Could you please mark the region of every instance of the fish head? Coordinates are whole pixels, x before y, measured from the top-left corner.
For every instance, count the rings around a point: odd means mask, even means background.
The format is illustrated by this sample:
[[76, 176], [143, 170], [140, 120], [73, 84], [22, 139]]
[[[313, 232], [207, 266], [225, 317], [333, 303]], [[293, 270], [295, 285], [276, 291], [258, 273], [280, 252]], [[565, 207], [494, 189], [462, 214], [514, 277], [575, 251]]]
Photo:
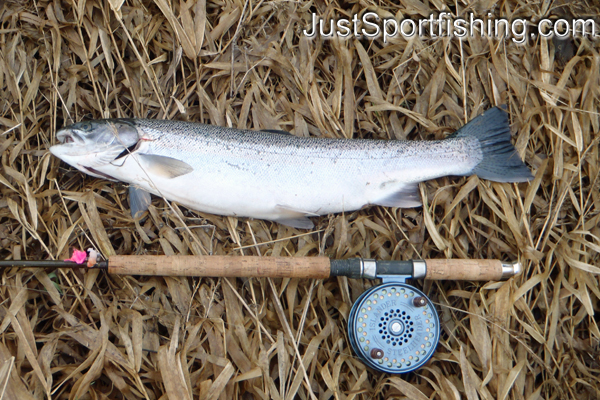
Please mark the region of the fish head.
[[141, 136], [132, 120], [124, 119], [108, 119], [79, 122], [61, 129], [55, 134], [59, 144], [50, 147], [49, 151], [61, 160], [85, 173], [98, 177], [107, 178], [107, 176], [97, 171], [104, 166], [109, 165], [116, 159], [121, 157], [128, 149], [132, 150], [139, 141]]

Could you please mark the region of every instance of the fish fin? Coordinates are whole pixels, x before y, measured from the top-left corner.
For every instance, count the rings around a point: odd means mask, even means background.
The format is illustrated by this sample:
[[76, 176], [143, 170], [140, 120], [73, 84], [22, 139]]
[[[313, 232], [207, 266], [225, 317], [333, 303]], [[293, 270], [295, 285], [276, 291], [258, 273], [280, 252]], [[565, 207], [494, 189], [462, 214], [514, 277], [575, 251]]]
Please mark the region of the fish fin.
[[472, 120], [453, 134], [448, 138], [456, 138], [473, 137], [478, 139], [482, 153], [482, 160], [468, 175], [475, 174], [484, 179], [499, 182], [525, 182], [533, 179], [533, 175], [529, 169], [523, 162], [511, 142], [511, 133], [507, 113], [498, 107], [494, 107]]
[[311, 217], [315, 217], [320, 216], [320, 214], [312, 212], [305, 210], [303, 210], [288, 206], [286, 205], [278, 204], [275, 206], [275, 210], [279, 213], [283, 215], [287, 215], [293, 217], [302, 216]]
[[290, 226], [295, 228], [306, 229], [312, 229], [314, 226], [313, 222], [307, 216], [318, 216], [318, 214], [313, 213], [306, 211], [295, 209], [291, 207], [283, 205], [276, 205], [275, 209], [282, 217], [274, 220], [284, 225]]
[[291, 133], [283, 130], [278, 130], [268, 129], [266, 129], [264, 130], [261, 131], [263, 132], [278, 134], [291, 135]]
[[418, 190], [418, 182], [414, 182], [405, 184], [396, 192], [382, 199], [375, 201], [374, 204], [377, 205], [389, 207], [394, 207], [409, 208], [418, 207], [422, 205]]
[[138, 187], [131, 185], [129, 188], [129, 201], [131, 213], [132, 217], [135, 219], [148, 209], [148, 207], [151, 203], [151, 197], [150, 193]]
[[150, 172], [163, 177], [170, 179], [187, 174], [193, 171], [193, 167], [186, 163], [177, 159], [165, 156], [150, 154], [139, 154], [138, 156], [141, 161], [143, 166]]
[[305, 229], [310, 229], [314, 228], [314, 224], [309, 218], [305, 217], [299, 217], [297, 218], [290, 218], [278, 219], [274, 221], [287, 226], [289, 226], [294, 228]]

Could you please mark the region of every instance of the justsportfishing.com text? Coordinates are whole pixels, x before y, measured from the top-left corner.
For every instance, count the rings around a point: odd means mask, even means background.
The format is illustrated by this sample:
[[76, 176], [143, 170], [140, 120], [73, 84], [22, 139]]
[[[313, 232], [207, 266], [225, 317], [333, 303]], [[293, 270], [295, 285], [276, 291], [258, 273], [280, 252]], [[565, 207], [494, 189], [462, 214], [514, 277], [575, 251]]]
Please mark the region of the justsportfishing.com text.
[[313, 12], [310, 26], [303, 31], [304, 35], [311, 38], [318, 36], [325, 38], [347, 38], [351, 36], [358, 38], [362, 36], [372, 39], [382, 36], [384, 43], [399, 36], [409, 39], [416, 36], [433, 38], [442, 37], [455, 37], [460, 39], [470, 36], [492, 37], [497, 39], [510, 38], [516, 43], [521, 44], [526, 42], [528, 37], [561, 38], [583, 36], [595, 39], [600, 36], [594, 19], [542, 19], [536, 22], [517, 18], [510, 21], [503, 18], [494, 19], [490, 13], [486, 20], [476, 17], [471, 13], [468, 18], [452, 18], [449, 13], [443, 12], [436, 16], [432, 15], [428, 18], [415, 20], [411, 19], [380, 18], [376, 12], [367, 12], [361, 15], [355, 14], [352, 18], [326, 19], [320, 18]]

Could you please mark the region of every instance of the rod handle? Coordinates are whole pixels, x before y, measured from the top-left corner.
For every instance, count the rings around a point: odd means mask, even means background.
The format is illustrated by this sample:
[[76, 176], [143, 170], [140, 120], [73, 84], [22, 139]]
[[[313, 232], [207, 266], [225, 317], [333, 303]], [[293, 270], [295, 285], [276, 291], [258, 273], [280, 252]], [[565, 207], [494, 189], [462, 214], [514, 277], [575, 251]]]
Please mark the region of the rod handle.
[[261, 277], [284, 278], [304, 278], [327, 279], [330, 274], [330, 261], [328, 257], [269, 257], [247, 256], [189, 256], [173, 255], [169, 256], [159, 255], [136, 255], [134, 256], [110, 256], [108, 263], [108, 274], [128, 275], [186, 276], [191, 277]]
[[482, 281], [497, 281], [505, 279], [517, 273], [517, 266], [521, 265], [517, 263], [510, 264], [504, 263], [499, 260], [473, 259], [474, 260], [456, 259], [429, 259], [425, 260], [427, 268], [425, 279], [434, 280], [459, 280]]

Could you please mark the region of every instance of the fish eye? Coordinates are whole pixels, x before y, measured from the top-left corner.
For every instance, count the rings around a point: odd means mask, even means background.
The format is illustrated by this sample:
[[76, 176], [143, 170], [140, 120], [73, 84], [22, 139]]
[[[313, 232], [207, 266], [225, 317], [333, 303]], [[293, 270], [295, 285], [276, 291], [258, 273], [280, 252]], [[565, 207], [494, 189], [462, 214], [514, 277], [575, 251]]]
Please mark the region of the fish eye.
[[84, 122], [80, 123], [80, 130], [85, 131], [90, 131], [92, 128], [92, 124], [89, 122]]

